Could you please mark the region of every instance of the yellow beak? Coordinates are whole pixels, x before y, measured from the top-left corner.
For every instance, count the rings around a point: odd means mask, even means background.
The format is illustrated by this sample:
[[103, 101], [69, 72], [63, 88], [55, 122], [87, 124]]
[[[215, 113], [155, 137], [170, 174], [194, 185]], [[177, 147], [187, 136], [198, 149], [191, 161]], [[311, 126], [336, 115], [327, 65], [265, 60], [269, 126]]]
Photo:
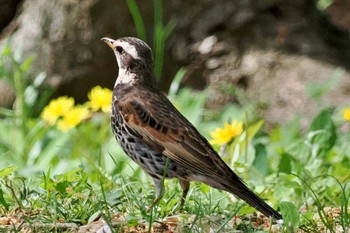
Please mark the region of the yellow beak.
[[110, 48], [114, 49], [114, 47], [113, 43], [115, 40], [105, 37], [101, 38], [101, 40], [107, 44]]

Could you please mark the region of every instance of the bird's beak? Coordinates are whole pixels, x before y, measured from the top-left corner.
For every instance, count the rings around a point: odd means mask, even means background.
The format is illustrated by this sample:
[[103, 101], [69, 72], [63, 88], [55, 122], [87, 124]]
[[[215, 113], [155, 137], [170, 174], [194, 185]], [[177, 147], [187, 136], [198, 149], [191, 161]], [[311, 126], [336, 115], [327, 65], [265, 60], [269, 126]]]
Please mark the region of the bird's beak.
[[107, 44], [110, 48], [114, 49], [113, 43], [115, 40], [105, 37], [101, 38], [101, 40]]

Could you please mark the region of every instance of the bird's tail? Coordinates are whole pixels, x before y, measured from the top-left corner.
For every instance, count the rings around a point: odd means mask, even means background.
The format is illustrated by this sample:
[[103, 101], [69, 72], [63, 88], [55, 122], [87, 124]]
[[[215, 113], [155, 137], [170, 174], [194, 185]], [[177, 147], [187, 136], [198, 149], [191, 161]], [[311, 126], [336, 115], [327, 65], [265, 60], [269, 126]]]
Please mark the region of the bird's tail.
[[228, 191], [243, 200], [256, 209], [265, 215], [265, 216], [274, 218], [277, 222], [278, 224], [283, 223], [283, 219], [281, 215], [253, 192], [242, 182], [240, 181], [239, 183], [235, 182], [234, 185], [226, 186]]

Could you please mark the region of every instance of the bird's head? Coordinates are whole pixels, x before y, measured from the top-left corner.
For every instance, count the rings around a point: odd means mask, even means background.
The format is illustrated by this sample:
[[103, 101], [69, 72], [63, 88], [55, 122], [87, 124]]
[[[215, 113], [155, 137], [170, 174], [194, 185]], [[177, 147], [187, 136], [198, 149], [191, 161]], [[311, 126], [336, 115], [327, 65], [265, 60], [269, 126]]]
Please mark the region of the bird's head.
[[118, 63], [119, 69], [119, 76], [117, 81], [122, 82], [136, 81], [133, 78], [131, 81], [131, 77], [136, 77], [141, 81], [143, 81], [139, 79], [146, 79], [153, 78], [153, 60], [152, 51], [150, 47], [146, 43], [139, 39], [132, 37], [126, 37], [115, 40], [105, 37], [100, 40], [105, 42], [114, 52]]

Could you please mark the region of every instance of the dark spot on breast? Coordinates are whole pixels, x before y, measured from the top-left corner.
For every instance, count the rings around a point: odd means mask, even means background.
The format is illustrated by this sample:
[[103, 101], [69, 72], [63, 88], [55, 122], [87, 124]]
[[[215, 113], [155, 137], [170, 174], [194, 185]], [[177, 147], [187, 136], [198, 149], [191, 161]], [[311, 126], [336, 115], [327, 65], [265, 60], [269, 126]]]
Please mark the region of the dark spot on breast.
[[161, 157], [156, 157], [156, 159], [155, 160], [159, 163], [163, 163], [163, 158]]
[[142, 157], [138, 157], [138, 159], [141, 164], [145, 164], [144, 159]]
[[174, 134], [178, 134], [178, 130], [173, 128], [171, 128], [171, 132]]
[[147, 152], [143, 152], [142, 154], [141, 152], [141, 157], [149, 159], [149, 154]]
[[131, 138], [128, 138], [128, 142], [131, 143], [135, 143], [135, 141], [133, 137], [129, 137]]
[[140, 117], [142, 121], [146, 121], [147, 117], [147, 115], [145, 111], [141, 113]]
[[163, 125], [161, 132], [162, 130], [162, 133], [166, 134], [168, 132], [168, 128], [164, 126]]
[[159, 124], [156, 124], [155, 127], [156, 130], [160, 131], [162, 128], [163, 127]]
[[135, 101], [131, 101], [131, 103], [129, 104], [131, 104], [134, 109], [135, 107], [136, 112], [140, 115], [143, 111], [144, 112], [142, 107], [138, 102], [134, 100]]
[[155, 127], [157, 124], [155, 120], [153, 120], [155, 119], [149, 116], [149, 118], [148, 125], [153, 128], [155, 128]]
[[177, 167], [174, 163], [172, 167], [171, 165], [169, 169], [174, 172], [178, 171], [177, 170], [178, 165]]

